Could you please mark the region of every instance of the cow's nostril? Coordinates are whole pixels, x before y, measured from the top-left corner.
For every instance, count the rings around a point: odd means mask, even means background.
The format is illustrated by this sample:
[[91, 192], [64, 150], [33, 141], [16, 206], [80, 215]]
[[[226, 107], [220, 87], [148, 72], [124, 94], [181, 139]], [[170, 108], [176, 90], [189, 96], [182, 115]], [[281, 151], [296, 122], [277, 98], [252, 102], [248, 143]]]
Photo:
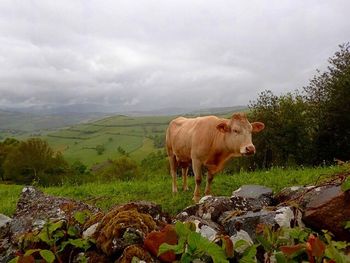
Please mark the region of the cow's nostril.
[[254, 154], [255, 152], [255, 147], [253, 146], [247, 146], [246, 149], [246, 153], [249, 154]]

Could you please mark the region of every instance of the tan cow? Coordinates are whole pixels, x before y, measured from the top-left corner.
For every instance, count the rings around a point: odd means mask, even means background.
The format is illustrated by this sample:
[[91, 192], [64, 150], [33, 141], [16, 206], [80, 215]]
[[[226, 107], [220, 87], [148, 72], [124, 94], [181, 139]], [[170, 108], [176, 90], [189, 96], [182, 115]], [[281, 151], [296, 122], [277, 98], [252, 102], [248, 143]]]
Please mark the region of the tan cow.
[[200, 198], [201, 170], [203, 165], [207, 168], [208, 172], [205, 191], [205, 195], [210, 194], [210, 189], [214, 174], [221, 171], [226, 161], [233, 157], [255, 154], [256, 150], [252, 142], [252, 133], [257, 133], [264, 129], [264, 124], [260, 122], [249, 123], [244, 113], [236, 113], [229, 119], [222, 119], [215, 116], [211, 116], [192, 118], [179, 117], [171, 121], [166, 133], [166, 147], [169, 158], [172, 181], [172, 191], [177, 193], [176, 174], [177, 167], [182, 167], [183, 185], [183, 190], [188, 190], [187, 179], [188, 167], [192, 162], [192, 167], [195, 177], [195, 187], [193, 201], [198, 202]]

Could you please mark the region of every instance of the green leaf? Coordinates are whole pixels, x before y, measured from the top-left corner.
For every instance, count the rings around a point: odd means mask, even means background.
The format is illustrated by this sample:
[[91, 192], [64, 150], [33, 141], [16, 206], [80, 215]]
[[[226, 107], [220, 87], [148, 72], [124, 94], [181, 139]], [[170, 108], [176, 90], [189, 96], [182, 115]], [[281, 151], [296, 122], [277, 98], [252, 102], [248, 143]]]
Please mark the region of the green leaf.
[[38, 238], [42, 241], [44, 242], [50, 246], [51, 246], [53, 242], [54, 241], [50, 239], [47, 232], [46, 233], [45, 229], [42, 229], [40, 233], [38, 234]]
[[161, 244], [158, 250], [158, 256], [169, 251], [171, 251], [175, 253], [176, 254], [180, 254], [184, 253], [185, 247], [180, 245], [181, 244], [171, 245], [166, 243], [162, 243], [164, 244]]
[[41, 251], [41, 249], [30, 249], [26, 251], [24, 255], [24, 257], [26, 257], [33, 254], [34, 253], [39, 252], [37, 251]]
[[272, 251], [273, 247], [273, 245], [268, 241], [270, 240], [265, 239], [265, 237], [261, 235], [260, 235], [256, 237], [257, 241], [262, 245], [266, 252], [268, 252]]
[[242, 257], [239, 262], [242, 263], [251, 263], [256, 262], [256, 258], [257, 249], [258, 245], [253, 245], [249, 247], [244, 251], [244, 252]]
[[63, 251], [64, 251], [65, 247], [69, 244], [71, 243], [68, 241], [64, 241], [66, 242], [62, 242], [59, 247], [58, 253], [59, 253]]
[[55, 233], [53, 234], [53, 238], [54, 238], [56, 242], [60, 239], [65, 236], [65, 234], [63, 230], [59, 230], [55, 231]]
[[86, 251], [86, 250], [90, 248], [91, 244], [90, 244], [89, 240], [79, 238], [77, 239], [71, 239], [70, 238], [69, 243], [72, 245], [77, 248], [80, 248]]
[[53, 252], [49, 250], [42, 250], [39, 252], [41, 256], [46, 262], [51, 263], [55, 261], [55, 256]]
[[187, 248], [189, 253], [192, 254], [198, 249], [199, 249], [200, 243], [200, 239], [201, 235], [200, 234], [195, 232], [191, 232], [188, 236], [188, 241], [187, 239], [188, 244]]
[[18, 256], [14, 258], [9, 261], [8, 263], [17, 263], [19, 259], [19, 256]]
[[249, 247], [250, 245], [247, 241], [242, 239], [243, 240], [238, 240], [234, 245], [235, 250], [236, 250], [242, 247]]
[[85, 211], [77, 211], [74, 215], [74, 219], [80, 224], [84, 224], [88, 217], [89, 217], [90, 213], [91, 212]]
[[282, 252], [279, 252], [275, 253], [276, 262], [279, 263], [288, 263], [288, 261], [284, 254]]
[[346, 229], [350, 229], [350, 221], [347, 221], [345, 224], [344, 228]]
[[179, 238], [184, 237], [186, 237], [186, 239], [188, 235], [191, 231], [189, 227], [188, 227], [183, 223], [179, 221], [177, 221], [175, 225], [175, 230], [176, 232], [179, 237]]
[[295, 239], [301, 242], [305, 242], [307, 239], [310, 233], [309, 229], [305, 229], [300, 227], [295, 227], [293, 228], [289, 228], [285, 229], [285, 230], [290, 237]]
[[81, 255], [81, 257], [80, 255], [78, 259], [79, 261], [77, 262], [84, 263], [88, 263], [88, 260], [86, 256], [85, 255]]
[[73, 226], [69, 226], [67, 231], [68, 235], [74, 237], [78, 236], [79, 232], [77, 228]]
[[347, 177], [345, 181], [342, 183], [341, 187], [342, 191], [345, 191], [343, 192], [350, 190], [350, 177]]
[[51, 235], [54, 231], [55, 231], [60, 228], [62, 228], [63, 224], [63, 221], [57, 221], [59, 222], [52, 223], [48, 223], [48, 230]]
[[193, 258], [190, 254], [186, 253], [185, 253], [183, 254], [182, 254], [180, 262], [183, 263], [192, 263], [195, 258]]

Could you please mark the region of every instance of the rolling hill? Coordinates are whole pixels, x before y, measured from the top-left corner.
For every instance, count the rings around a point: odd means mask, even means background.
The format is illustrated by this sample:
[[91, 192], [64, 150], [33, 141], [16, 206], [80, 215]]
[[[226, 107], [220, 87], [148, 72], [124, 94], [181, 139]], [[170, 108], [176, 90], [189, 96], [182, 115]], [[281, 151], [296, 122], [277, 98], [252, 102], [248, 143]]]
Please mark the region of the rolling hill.
[[[165, 138], [165, 131], [170, 120], [174, 118], [174, 115], [142, 116], [141, 113], [135, 114], [135, 112], [128, 115], [116, 115], [88, 122], [78, 123], [83, 121], [83, 115], [73, 114], [64, 115], [66, 119], [61, 115], [38, 115], [27, 113], [17, 113], [0, 111], [0, 128], [2, 131], [0, 138], [13, 137], [20, 139], [24, 139], [30, 137], [39, 137], [46, 140], [54, 150], [62, 152], [64, 156], [69, 162], [80, 161], [90, 167], [95, 164], [110, 159], [114, 159], [119, 157], [125, 152], [132, 158], [139, 162], [152, 152], [156, 151], [163, 148], [156, 148], [154, 141], [156, 139], [162, 143]], [[228, 117], [234, 111], [242, 110], [244, 107], [228, 107], [226, 108], [218, 108], [198, 110], [185, 114], [188, 116], [194, 116], [212, 114]], [[97, 118], [97, 116], [89, 115], [84, 115], [86, 117]], [[150, 112], [144, 112], [143, 114], [147, 115]], [[70, 124], [76, 120], [75, 125]], [[4, 127], [8, 129], [4, 131]]]

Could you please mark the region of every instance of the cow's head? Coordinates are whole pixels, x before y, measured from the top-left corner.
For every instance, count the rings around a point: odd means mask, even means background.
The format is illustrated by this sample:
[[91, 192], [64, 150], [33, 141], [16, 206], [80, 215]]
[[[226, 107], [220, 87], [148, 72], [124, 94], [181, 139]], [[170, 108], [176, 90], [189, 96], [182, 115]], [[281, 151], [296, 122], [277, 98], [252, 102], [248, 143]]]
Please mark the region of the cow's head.
[[224, 133], [224, 140], [225, 146], [229, 149], [236, 155], [253, 155], [256, 151], [255, 147], [252, 142], [252, 133], [257, 133], [264, 129], [265, 125], [261, 122], [256, 122], [250, 123], [244, 113], [235, 113], [229, 121], [224, 121], [218, 124], [217, 128], [220, 132]]

